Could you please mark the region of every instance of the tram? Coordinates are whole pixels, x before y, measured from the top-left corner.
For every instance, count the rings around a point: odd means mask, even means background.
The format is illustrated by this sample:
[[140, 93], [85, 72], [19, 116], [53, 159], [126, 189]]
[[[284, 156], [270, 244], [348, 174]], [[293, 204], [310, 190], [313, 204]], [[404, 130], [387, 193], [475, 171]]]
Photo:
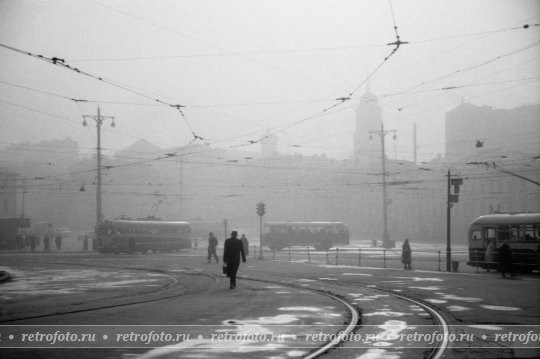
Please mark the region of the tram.
[[152, 251], [172, 251], [187, 248], [191, 248], [191, 230], [189, 222], [171, 221], [127, 220], [111, 220], [104, 222], [97, 227], [97, 248], [99, 252], [130, 253]]
[[346, 225], [341, 222], [268, 222], [264, 224], [263, 233], [263, 245], [275, 250], [280, 250], [285, 247], [298, 246], [309, 246], [314, 247], [318, 250], [326, 250], [337, 245], [349, 245], [349, 231]]
[[[496, 249], [500, 248], [504, 241], [508, 240], [512, 250], [514, 265], [519, 269], [523, 271], [529, 271], [538, 268], [540, 252], [540, 213], [509, 213], [507, 214], [491, 214], [478, 217], [471, 224], [468, 231], [469, 260], [468, 265], [484, 268], [489, 268], [490, 264], [485, 262], [485, 254], [487, 246], [491, 240], [494, 242]], [[495, 260], [498, 264], [498, 255], [496, 250]]]

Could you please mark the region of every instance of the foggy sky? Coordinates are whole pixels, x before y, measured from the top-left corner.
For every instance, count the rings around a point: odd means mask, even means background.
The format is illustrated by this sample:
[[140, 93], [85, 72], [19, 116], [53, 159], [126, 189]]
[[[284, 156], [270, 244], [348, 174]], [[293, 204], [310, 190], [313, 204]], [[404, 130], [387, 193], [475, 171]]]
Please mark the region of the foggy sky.
[[[280, 151], [285, 153], [326, 154], [331, 157], [346, 158], [351, 157], [356, 107], [368, 84], [382, 108], [386, 128], [397, 130], [397, 143], [388, 142], [388, 156], [412, 160], [412, 128], [415, 121], [418, 128], [419, 160], [428, 160], [444, 152], [444, 113], [462, 102], [505, 108], [539, 102], [539, 41], [540, 3], [535, 0], [396, 0], [390, 1], [328, 0], [211, 0], [195, 1], [89, 0], [0, 1], [0, 43], [49, 58], [56, 57], [73, 67], [119, 85], [114, 86], [11, 50], [0, 48], [0, 149], [11, 143], [31, 142], [69, 137], [79, 142], [83, 154], [95, 152], [96, 126], [82, 127], [82, 115], [95, 115], [99, 103], [103, 115], [115, 117], [116, 128], [111, 129], [107, 120], [103, 127], [103, 149], [116, 152], [142, 138], [162, 148], [186, 145], [198, 135], [213, 147], [259, 151], [259, 144], [248, 144], [259, 139], [269, 130], [278, 135]], [[400, 39], [407, 42], [385, 61], [395, 47], [387, 44], [396, 41], [394, 19]], [[182, 105], [183, 118], [180, 112], [162, 103]], [[351, 100], [342, 103], [336, 99], [351, 94]]]

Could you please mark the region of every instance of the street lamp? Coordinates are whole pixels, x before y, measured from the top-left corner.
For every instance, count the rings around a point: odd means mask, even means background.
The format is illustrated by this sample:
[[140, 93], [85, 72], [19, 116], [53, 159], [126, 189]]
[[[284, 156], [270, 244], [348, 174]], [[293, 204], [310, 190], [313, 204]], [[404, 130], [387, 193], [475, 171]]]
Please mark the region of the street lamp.
[[385, 248], [393, 248], [395, 244], [390, 240], [388, 229], [387, 207], [388, 205], [386, 185], [386, 174], [385, 136], [391, 132], [394, 134], [393, 139], [396, 139], [396, 130], [384, 130], [384, 126], [381, 122], [381, 131], [369, 131], [370, 138], [368, 139], [373, 140], [372, 134], [376, 134], [380, 136], [381, 140], [381, 146], [382, 156], [381, 160], [382, 164], [382, 190], [383, 198], [382, 202], [383, 210], [383, 225], [382, 246]]
[[111, 127], [115, 128], [114, 117], [112, 116], [102, 116], [100, 112], [100, 107], [98, 106], [97, 112], [97, 116], [89, 115], [83, 115], [83, 121], [82, 125], [87, 126], [86, 118], [93, 119], [96, 123], [97, 133], [97, 179], [96, 202], [96, 226], [100, 224], [103, 220], [102, 210], [101, 189], [101, 126], [105, 120], [110, 119], [112, 120]]

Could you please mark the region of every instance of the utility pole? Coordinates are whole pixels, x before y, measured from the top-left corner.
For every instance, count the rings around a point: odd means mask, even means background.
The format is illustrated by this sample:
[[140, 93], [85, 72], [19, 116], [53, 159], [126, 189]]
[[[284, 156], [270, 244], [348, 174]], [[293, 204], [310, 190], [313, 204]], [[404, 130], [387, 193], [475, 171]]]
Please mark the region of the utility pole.
[[414, 164], [416, 167], [417, 163], [417, 134], [416, 121], [413, 126], [413, 141], [414, 150], [413, 148], [414, 160]]
[[265, 213], [265, 205], [262, 201], [257, 204], [257, 208], [256, 211], [260, 218], [260, 235], [259, 254], [259, 258], [260, 260], [264, 259], [263, 256], [263, 252], [262, 248], [263, 244], [262, 225], [262, 220]]
[[89, 115], [83, 115], [83, 121], [82, 125], [87, 126], [86, 118], [90, 118], [96, 122], [97, 134], [97, 178], [96, 201], [96, 227], [103, 221], [102, 208], [102, 201], [101, 184], [102, 180], [101, 175], [101, 127], [104, 121], [108, 119], [112, 119], [111, 127], [115, 128], [114, 117], [112, 116], [102, 116], [100, 112], [100, 107], [98, 106], [97, 112], [97, 116]]
[[25, 194], [27, 193], [26, 188], [26, 178], [23, 178], [23, 182], [22, 186], [23, 188], [22, 195], [21, 212], [20, 218], [24, 218], [25, 214], [24, 215], [25, 209]]
[[393, 139], [396, 140], [396, 130], [384, 130], [384, 125], [385, 124], [381, 123], [381, 131], [369, 131], [370, 136], [370, 140], [372, 140], [372, 134], [376, 134], [380, 136], [381, 140], [381, 148], [382, 156], [381, 160], [382, 164], [382, 192], [383, 224], [382, 247], [387, 248], [392, 248], [395, 246], [395, 242], [391, 241], [388, 230], [388, 219], [387, 210], [388, 202], [387, 198], [386, 177], [387, 176], [386, 169], [385, 141], [385, 137], [388, 133], [393, 132], [394, 134]]
[[[458, 203], [459, 199], [460, 185], [464, 184], [462, 178], [451, 178], [451, 173], [448, 169], [447, 176], [447, 246], [446, 251], [447, 271], [450, 272], [452, 271], [452, 266], [451, 243], [451, 208], [453, 207], [453, 203]], [[452, 185], [455, 188], [452, 195]]]
[[183, 215], [183, 164], [183, 155], [180, 155], [179, 158], [179, 220], [181, 220]]

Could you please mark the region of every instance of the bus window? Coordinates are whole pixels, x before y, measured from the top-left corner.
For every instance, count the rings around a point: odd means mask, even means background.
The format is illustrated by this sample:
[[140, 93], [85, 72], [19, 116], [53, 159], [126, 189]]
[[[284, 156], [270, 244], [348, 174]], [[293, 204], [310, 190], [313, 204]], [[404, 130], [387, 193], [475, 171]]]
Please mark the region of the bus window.
[[473, 231], [472, 231], [471, 235], [471, 239], [474, 240], [480, 240], [481, 238], [481, 231], [479, 230], [475, 230]]

